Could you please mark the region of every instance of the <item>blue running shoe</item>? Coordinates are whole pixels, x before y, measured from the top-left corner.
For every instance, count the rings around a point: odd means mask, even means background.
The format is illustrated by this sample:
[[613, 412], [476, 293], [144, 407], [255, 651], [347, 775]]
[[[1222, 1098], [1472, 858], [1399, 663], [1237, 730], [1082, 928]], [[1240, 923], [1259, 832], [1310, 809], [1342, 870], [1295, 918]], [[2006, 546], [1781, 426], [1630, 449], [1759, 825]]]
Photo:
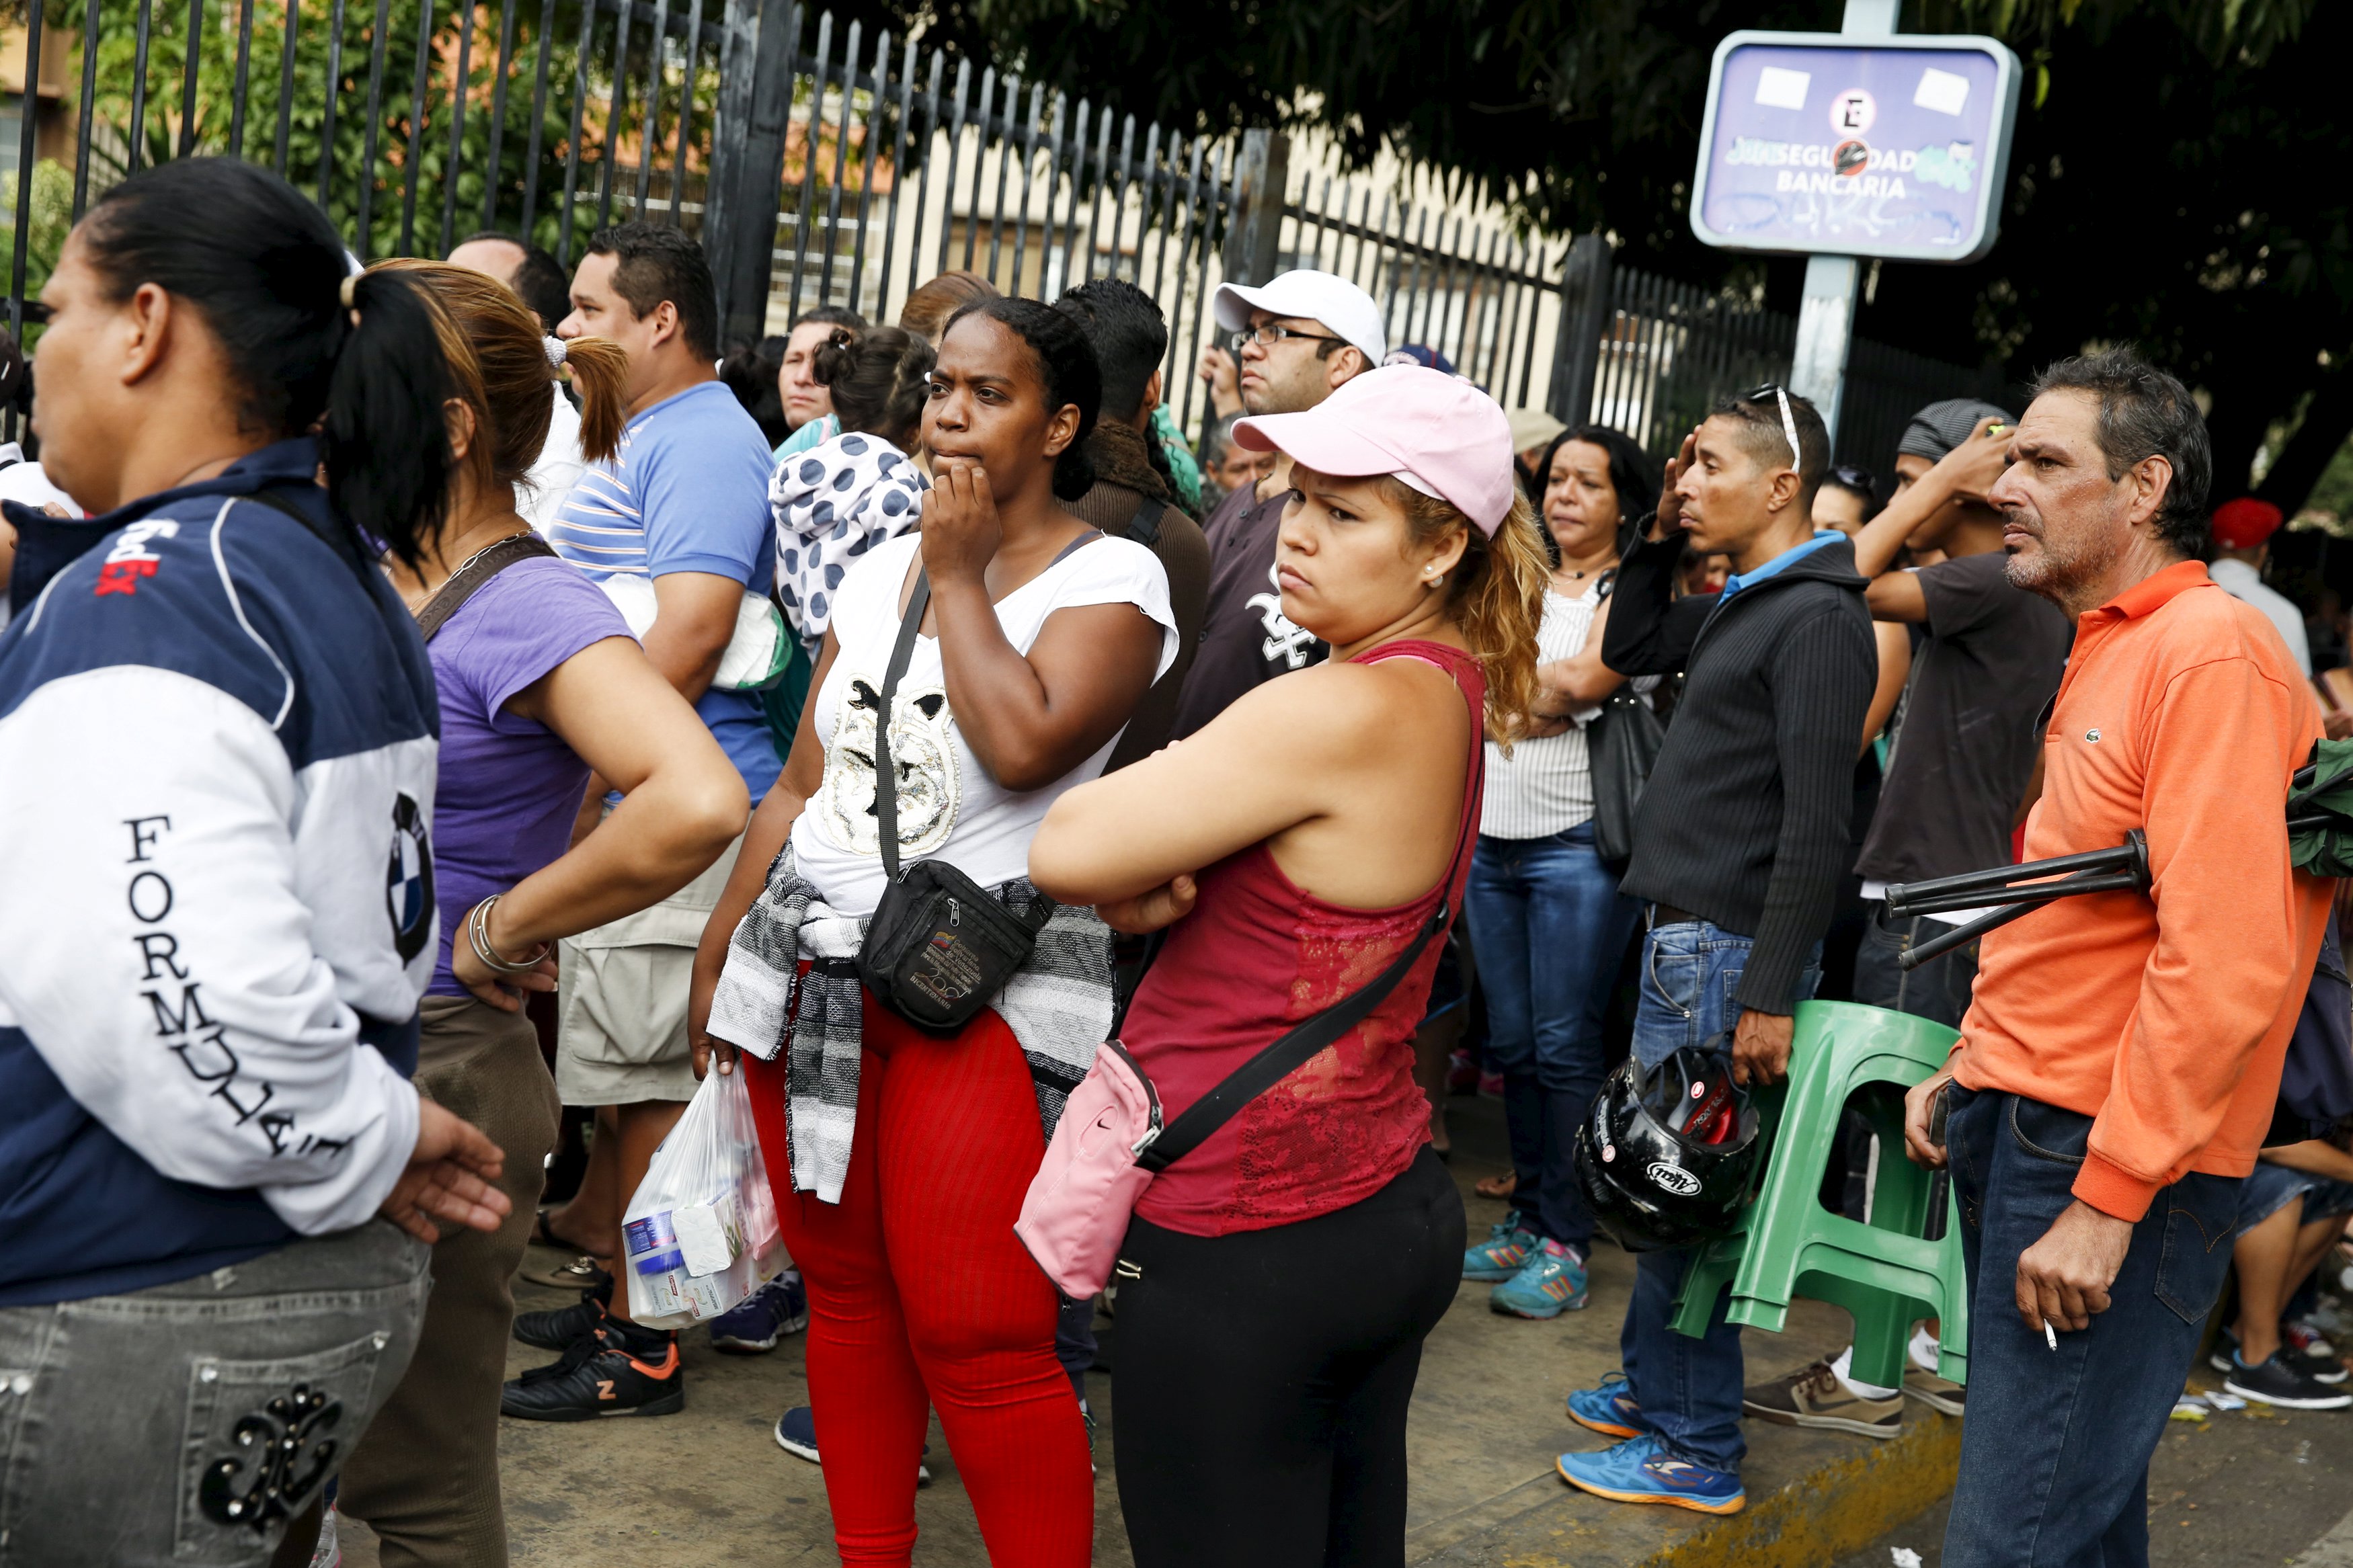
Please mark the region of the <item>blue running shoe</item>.
[[1519, 1271], [1490, 1293], [1490, 1307], [1495, 1312], [1546, 1321], [1565, 1311], [1583, 1309], [1588, 1301], [1588, 1275], [1584, 1258], [1575, 1247], [1547, 1239], [1530, 1252]]
[[1556, 1460], [1556, 1470], [1567, 1483], [1594, 1495], [1622, 1502], [1664, 1504], [1720, 1516], [1738, 1512], [1745, 1507], [1745, 1491], [1737, 1476], [1671, 1457], [1654, 1436], [1633, 1437], [1597, 1453], [1563, 1453]]
[[742, 1354], [762, 1353], [773, 1350], [782, 1337], [806, 1330], [808, 1321], [806, 1289], [797, 1271], [790, 1270], [763, 1284], [734, 1308], [710, 1322], [712, 1348], [725, 1352]]
[[[773, 1430], [774, 1440], [786, 1452], [812, 1463], [822, 1463], [817, 1443], [812, 1406], [790, 1407], [780, 1416]], [[928, 1487], [934, 1479], [926, 1465], [918, 1463], [917, 1487]], [[923, 1453], [929, 1452], [926, 1443]]]
[[1492, 1225], [1489, 1237], [1465, 1250], [1462, 1278], [1466, 1280], [1500, 1282], [1513, 1279], [1542, 1240], [1515, 1208], [1504, 1220]]
[[1630, 1438], [1643, 1436], [1638, 1425], [1638, 1405], [1628, 1391], [1623, 1373], [1614, 1372], [1605, 1374], [1598, 1388], [1571, 1392], [1567, 1400], [1567, 1417], [1588, 1429], [1614, 1438]]

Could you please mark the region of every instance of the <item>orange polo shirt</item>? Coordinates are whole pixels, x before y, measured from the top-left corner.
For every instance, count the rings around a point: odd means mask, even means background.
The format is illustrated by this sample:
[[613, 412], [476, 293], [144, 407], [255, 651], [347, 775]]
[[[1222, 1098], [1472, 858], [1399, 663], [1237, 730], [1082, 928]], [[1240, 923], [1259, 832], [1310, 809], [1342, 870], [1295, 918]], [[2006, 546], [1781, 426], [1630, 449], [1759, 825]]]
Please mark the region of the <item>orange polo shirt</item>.
[[2318, 953], [2332, 884], [2291, 869], [2284, 810], [2290, 779], [2323, 731], [2317, 703], [2263, 614], [2215, 587], [2200, 563], [2171, 565], [2083, 616], [2043, 742], [2044, 789], [2026, 825], [2026, 860], [2117, 847], [2134, 826], [2146, 829], [2152, 879], [2149, 893], [2107, 893], [2061, 899], [1983, 938], [1978, 977], [1952, 1064], [1965, 1088], [2010, 1091], [2095, 1118], [2073, 1195], [2109, 1215], [2137, 1222], [2160, 1189], [2189, 1172], [2245, 1175], [2271, 1121], [2284, 1051]]

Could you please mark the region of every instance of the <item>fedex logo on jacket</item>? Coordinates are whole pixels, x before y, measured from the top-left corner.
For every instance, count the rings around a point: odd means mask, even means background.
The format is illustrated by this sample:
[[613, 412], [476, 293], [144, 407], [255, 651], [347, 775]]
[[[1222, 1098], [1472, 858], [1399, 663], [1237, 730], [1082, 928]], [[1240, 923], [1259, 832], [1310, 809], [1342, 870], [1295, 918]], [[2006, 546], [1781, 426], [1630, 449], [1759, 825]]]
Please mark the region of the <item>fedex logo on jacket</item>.
[[141, 578], [153, 575], [163, 558], [145, 547], [148, 540], [157, 537], [176, 537], [179, 525], [175, 521], [158, 519], [131, 523], [124, 528], [101, 564], [94, 595], [133, 594]]
[[0, 1223], [27, 1236], [64, 1213], [79, 1216], [70, 1248], [16, 1248], [0, 1258], [0, 1305], [83, 1299], [184, 1278], [369, 1218], [389, 1191], [416, 1140], [415, 1013], [434, 962], [430, 841], [438, 721], [429, 665], [409, 615], [313, 485], [314, 446], [301, 439], [263, 449], [220, 475], [84, 522], [11, 510], [20, 535], [13, 619], [0, 646]]

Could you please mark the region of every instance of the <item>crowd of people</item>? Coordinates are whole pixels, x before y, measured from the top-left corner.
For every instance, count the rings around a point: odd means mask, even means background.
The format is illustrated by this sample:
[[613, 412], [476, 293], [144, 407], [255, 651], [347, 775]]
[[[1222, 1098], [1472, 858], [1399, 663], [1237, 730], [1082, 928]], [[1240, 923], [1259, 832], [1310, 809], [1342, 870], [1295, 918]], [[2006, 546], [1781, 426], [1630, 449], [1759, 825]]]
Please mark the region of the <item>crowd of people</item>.
[[[44, 1504], [0, 1533], [0, 1561], [332, 1562], [337, 1515], [365, 1521], [390, 1563], [502, 1564], [499, 1422], [670, 1416], [687, 1408], [678, 1331], [631, 1310], [627, 1209], [709, 1075], [742, 1079], [790, 1266], [708, 1324], [714, 1348], [758, 1354], [805, 1331], [810, 1404], [778, 1413], [775, 1442], [822, 1468], [841, 1561], [907, 1564], [934, 1412], [993, 1563], [1079, 1568], [1093, 1552], [1092, 1300], [1060, 1290], [1015, 1231], [1068, 1106], [1113, 1050], [1153, 1093], [1153, 1129], [1205, 1123], [1142, 1187], [1117, 1247], [1117, 1489], [1139, 1565], [1402, 1563], [1408, 1413], [1425, 1338], [1471, 1280], [1498, 1313], [1540, 1321], [1591, 1305], [1598, 1229], [1575, 1148], [1612, 1072], [1760, 1087], [1787, 1076], [1802, 1001], [1846, 998], [1959, 1030], [1952, 1059], [1907, 1102], [1906, 1152], [1951, 1171], [1975, 1291], [1968, 1389], [1939, 1375], [1936, 1323], [1919, 1324], [1900, 1387], [1858, 1382], [1847, 1354], [1753, 1385], [1721, 1298], [1703, 1335], [1672, 1328], [1693, 1252], [1642, 1251], [1620, 1310], [1622, 1371], [1566, 1403], [1609, 1446], [1558, 1456], [1562, 1479], [1601, 1499], [1739, 1510], [1744, 1417], [1887, 1437], [1912, 1399], [1968, 1424], [1947, 1560], [2146, 1562], [2144, 1467], [2236, 1259], [2237, 1313], [2215, 1362], [2240, 1395], [2299, 1409], [2353, 1405], [2308, 1294], [2353, 1205], [2344, 1141], [2271, 1133], [2281, 1061], [2317, 972], [2343, 986], [2327, 882], [2291, 869], [2281, 800], [2336, 714], [2295, 609], [2262, 581], [2275, 510], [2209, 505], [2206, 430], [2182, 384], [2123, 349], [2050, 366], [2023, 410], [1936, 402], [1904, 434], [1890, 489], [1833, 457], [1816, 407], [1778, 384], [1722, 399], [1664, 461], [1620, 430], [1500, 407], [1343, 278], [1310, 269], [1217, 289], [1198, 447], [1171, 416], [1166, 315], [1132, 282], [1098, 279], [1044, 303], [944, 272], [883, 325], [825, 305], [765, 342], [725, 345], [702, 248], [673, 226], [602, 230], [573, 268], [495, 233], [431, 260], [353, 263], [315, 206], [258, 168], [189, 158], [111, 187], [74, 228], [44, 291], [32, 463], [8, 483], [8, 625], [0, 637], [0, 1205], [58, 1240], [0, 1267], [0, 1427]], [[1916, 969], [1909, 951], [1974, 913], [1891, 915], [1891, 886], [2118, 844], [2144, 833], [2156, 887], [2059, 901]], [[1475, 1239], [1445, 1162], [1447, 1085], [1458, 1071], [1504, 1101], [1506, 1215]], [[561, 1249], [576, 1301], [517, 1315], [513, 1282], [533, 1239]], [[1862, 1217], [1880, 1157], [1854, 1119], [1829, 1201]], [[543, 1172], [588, 1122], [576, 1192], [543, 1208]], [[1333, 1043], [1273, 1076], [1262, 1052], [1320, 1027]], [[507, 1380], [510, 1337], [550, 1359]], [[1651, 735], [1641, 777], [1603, 763]]]

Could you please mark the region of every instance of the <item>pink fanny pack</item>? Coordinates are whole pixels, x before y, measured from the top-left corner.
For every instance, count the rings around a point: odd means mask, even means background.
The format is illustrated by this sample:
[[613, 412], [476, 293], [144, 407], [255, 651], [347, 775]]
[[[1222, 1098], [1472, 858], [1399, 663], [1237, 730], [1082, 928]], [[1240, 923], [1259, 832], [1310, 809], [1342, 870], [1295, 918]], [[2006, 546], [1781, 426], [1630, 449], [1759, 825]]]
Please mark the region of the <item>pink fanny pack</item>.
[[1158, 1168], [1142, 1163], [1165, 1132], [1161, 1107], [1152, 1081], [1120, 1042], [1112, 1039], [1100, 1046], [1094, 1065], [1070, 1097], [1015, 1226], [1016, 1234], [1061, 1292], [1077, 1300], [1092, 1296], [1107, 1283], [1135, 1204]]
[[1375, 980], [1283, 1034], [1165, 1126], [1160, 1098], [1147, 1073], [1116, 1038], [1101, 1045], [1090, 1073], [1071, 1094], [1014, 1228], [1037, 1262], [1065, 1295], [1082, 1300], [1102, 1289], [1111, 1277], [1136, 1202], [1155, 1173], [1198, 1147], [1242, 1108], [1331, 1046], [1387, 997], [1450, 921], [1452, 882], [1476, 813], [1478, 773], [1474, 771], [1472, 801], [1438, 902], [1415, 937]]

